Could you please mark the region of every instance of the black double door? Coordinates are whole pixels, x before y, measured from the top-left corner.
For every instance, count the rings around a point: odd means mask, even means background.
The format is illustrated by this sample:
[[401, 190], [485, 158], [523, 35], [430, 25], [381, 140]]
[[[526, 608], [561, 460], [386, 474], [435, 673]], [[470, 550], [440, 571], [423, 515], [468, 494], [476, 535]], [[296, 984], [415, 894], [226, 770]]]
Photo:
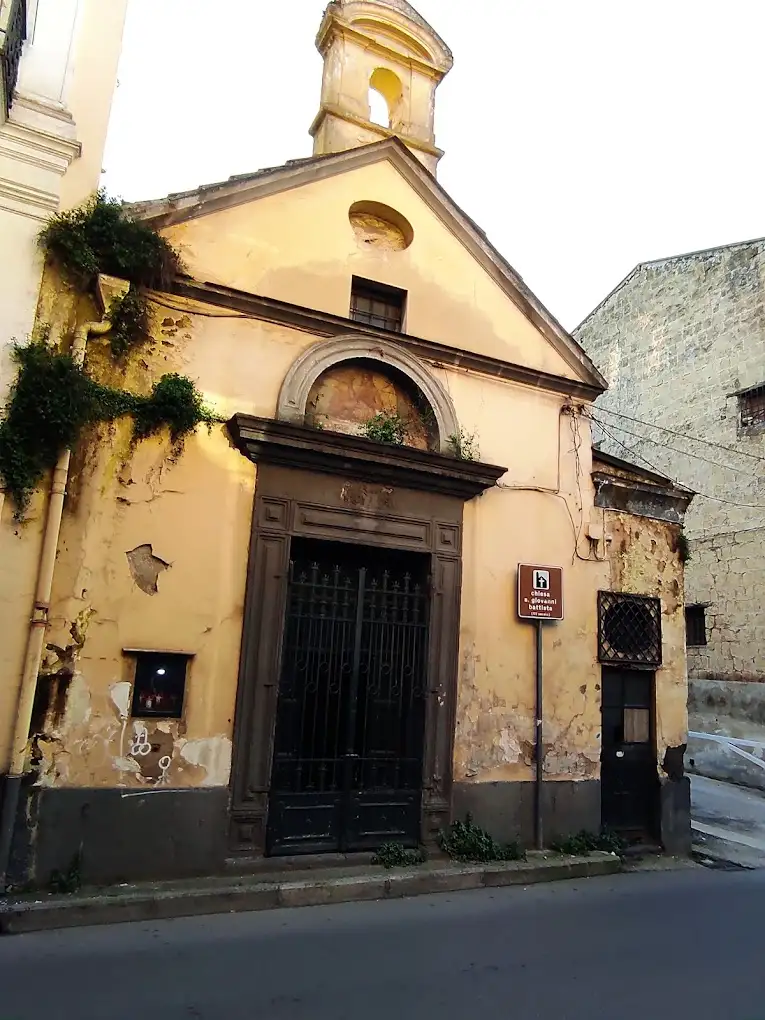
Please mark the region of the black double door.
[[293, 540], [284, 630], [268, 816], [267, 852], [274, 855], [374, 849], [390, 839], [412, 847], [419, 842], [427, 684], [429, 610], [428, 556], [308, 540]]
[[628, 669], [602, 668], [602, 746], [601, 779], [602, 820], [605, 825], [626, 835], [641, 838], [654, 836], [657, 824], [659, 786], [655, 751], [654, 700], [654, 672]]

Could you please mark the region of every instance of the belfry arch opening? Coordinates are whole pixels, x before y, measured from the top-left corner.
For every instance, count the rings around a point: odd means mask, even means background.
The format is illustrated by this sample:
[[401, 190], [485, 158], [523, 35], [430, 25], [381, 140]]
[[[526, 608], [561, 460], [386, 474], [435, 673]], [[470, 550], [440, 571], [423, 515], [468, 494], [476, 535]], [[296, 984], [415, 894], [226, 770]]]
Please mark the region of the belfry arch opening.
[[400, 79], [395, 73], [386, 68], [376, 68], [370, 77], [369, 92], [370, 120], [374, 123], [392, 130], [400, 118], [400, 110], [403, 94], [403, 87]]

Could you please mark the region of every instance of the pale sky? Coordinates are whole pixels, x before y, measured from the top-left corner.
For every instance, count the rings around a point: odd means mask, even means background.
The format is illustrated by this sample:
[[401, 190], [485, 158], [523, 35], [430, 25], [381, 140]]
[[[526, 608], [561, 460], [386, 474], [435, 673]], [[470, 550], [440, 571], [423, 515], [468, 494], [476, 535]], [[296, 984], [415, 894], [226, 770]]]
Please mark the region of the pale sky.
[[[446, 151], [438, 179], [567, 328], [572, 329], [637, 262], [765, 235], [763, 135], [765, 7], [763, 0], [641, 0], [414, 0], [414, 5], [454, 50], [455, 66], [437, 93], [437, 144]], [[322, 63], [313, 43], [326, 0], [131, 0], [104, 167], [108, 193], [130, 200], [153, 198], [311, 154], [309, 126], [318, 109]]]

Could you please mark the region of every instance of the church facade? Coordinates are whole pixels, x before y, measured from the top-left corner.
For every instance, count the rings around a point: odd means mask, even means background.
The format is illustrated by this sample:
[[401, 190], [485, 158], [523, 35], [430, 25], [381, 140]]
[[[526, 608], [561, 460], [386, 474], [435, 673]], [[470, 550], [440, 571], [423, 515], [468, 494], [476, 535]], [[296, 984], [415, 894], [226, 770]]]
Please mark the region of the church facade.
[[[469, 813], [497, 838], [533, 843], [541, 819], [544, 840], [608, 822], [681, 851], [689, 841], [688, 787], [681, 770], [687, 723], [680, 527], [691, 493], [612, 458], [593, 459], [587, 410], [606, 384], [593, 364], [436, 180], [435, 96], [452, 58], [447, 46], [404, 0], [336, 0], [326, 10], [317, 41], [326, 64], [312, 157], [133, 208], [181, 251], [188, 272], [152, 295], [151, 341], [121, 369], [124, 387], [144, 392], [166, 371], [191, 376], [225, 424], [199, 429], [175, 463], [167, 438], [131, 446], [129, 422], [97, 428], [74, 456], [53, 581], [45, 669], [66, 682], [39, 702], [29, 733], [34, 770], [26, 781], [14, 838], [15, 858], [38, 883], [77, 854], [87, 880], [108, 881], [201, 874], [270, 856], [364, 851], [390, 840], [436, 847], [440, 829]], [[563, 568], [563, 620], [542, 625], [543, 704], [536, 699], [536, 629], [517, 615], [517, 567], [522, 563]], [[54, 338], [63, 337], [84, 314], [49, 271], [39, 309]], [[370, 120], [369, 87], [385, 97], [389, 126]], [[4, 515], [1, 544], [28, 542]], [[98, 369], [98, 338], [92, 338], [86, 365]], [[37, 496], [29, 529], [42, 518], [44, 496]], [[18, 663], [5, 662], [9, 686]]]

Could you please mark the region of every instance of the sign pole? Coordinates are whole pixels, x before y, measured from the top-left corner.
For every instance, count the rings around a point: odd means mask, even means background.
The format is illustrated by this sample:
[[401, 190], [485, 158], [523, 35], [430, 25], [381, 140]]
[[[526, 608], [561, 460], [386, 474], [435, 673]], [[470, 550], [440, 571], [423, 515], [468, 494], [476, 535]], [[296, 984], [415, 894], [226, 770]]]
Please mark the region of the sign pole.
[[544, 759], [543, 728], [542, 724], [543, 718], [543, 623], [538, 618], [535, 622], [536, 638], [536, 663], [535, 732], [535, 816], [534, 823], [535, 845], [537, 850], [542, 850], [544, 846], [543, 821], [543, 773]]
[[544, 809], [543, 794], [544, 763], [543, 724], [543, 627], [545, 621], [563, 621], [563, 572], [561, 567], [526, 564], [519, 564], [517, 576], [517, 611], [519, 619], [534, 622], [536, 635], [535, 702], [535, 772], [534, 795], [534, 841], [536, 849], [542, 850], [544, 845], [543, 816]]

